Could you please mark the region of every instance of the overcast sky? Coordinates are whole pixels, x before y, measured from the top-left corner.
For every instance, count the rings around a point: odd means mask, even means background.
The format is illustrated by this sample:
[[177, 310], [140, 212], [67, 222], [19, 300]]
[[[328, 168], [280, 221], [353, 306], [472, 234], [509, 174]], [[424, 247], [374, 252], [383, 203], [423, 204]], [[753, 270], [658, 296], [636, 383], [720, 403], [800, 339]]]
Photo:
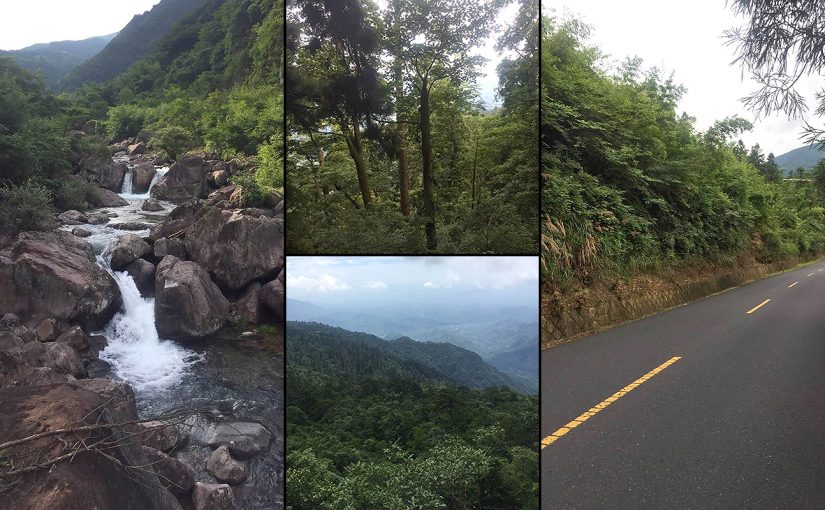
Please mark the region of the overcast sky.
[[37, 43], [67, 40], [78, 40], [110, 34], [119, 31], [136, 15], [151, 9], [160, 0], [0, 0], [0, 49], [5, 50], [19, 49]]
[[361, 301], [370, 303], [396, 301], [407, 299], [442, 299], [446, 296], [466, 296], [468, 291], [480, 292], [490, 299], [501, 296], [501, 307], [536, 304], [538, 293], [538, 257], [440, 257], [307, 257], [289, 256], [288, 260], [287, 283], [289, 298], [316, 303], [345, 303], [354, 307]]
[[[742, 79], [741, 67], [729, 65], [735, 57], [734, 48], [723, 45], [723, 30], [742, 24], [743, 19], [737, 19], [723, 0], [694, 0], [687, 2], [652, 0], [543, 0], [543, 11], [561, 19], [571, 13], [593, 27], [591, 42], [610, 56], [609, 62], [617, 63], [629, 56], [638, 56], [644, 59], [646, 67], [655, 66], [674, 72], [675, 81], [686, 86], [687, 92], [680, 105], [683, 111], [697, 118], [697, 129], [704, 130], [717, 120], [736, 114], [754, 122], [755, 129], [742, 137], [748, 146], [758, 142], [765, 153], [774, 152], [777, 156], [804, 144], [799, 139], [802, 123], [801, 119], [789, 120], [781, 113], [759, 121], [738, 99], [758, 89], [757, 85], [747, 76]], [[797, 90], [811, 100], [823, 81], [818, 77], [807, 77]], [[809, 99], [809, 106], [812, 111], [816, 106]], [[821, 124], [822, 120], [811, 119], [812, 123]]]

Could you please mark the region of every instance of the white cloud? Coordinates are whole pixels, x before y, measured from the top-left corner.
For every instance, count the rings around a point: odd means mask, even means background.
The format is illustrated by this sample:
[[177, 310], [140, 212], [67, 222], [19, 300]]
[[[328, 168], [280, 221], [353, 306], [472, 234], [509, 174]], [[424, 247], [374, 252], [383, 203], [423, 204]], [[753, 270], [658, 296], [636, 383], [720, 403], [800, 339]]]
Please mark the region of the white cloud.
[[440, 285], [430, 281], [428, 281], [423, 284], [423, 286], [426, 288], [440, 288]]
[[347, 283], [329, 274], [322, 274], [316, 278], [304, 276], [304, 275], [288, 277], [287, 288], [292, 288], [324, 293], [328, 292], [348, 290], [350, 287]]
[[364, 287], [367, 288], [375, 290], [382, 290], [387, 288], [387, 284], [381, 281], [370, 281], [365, 284]]

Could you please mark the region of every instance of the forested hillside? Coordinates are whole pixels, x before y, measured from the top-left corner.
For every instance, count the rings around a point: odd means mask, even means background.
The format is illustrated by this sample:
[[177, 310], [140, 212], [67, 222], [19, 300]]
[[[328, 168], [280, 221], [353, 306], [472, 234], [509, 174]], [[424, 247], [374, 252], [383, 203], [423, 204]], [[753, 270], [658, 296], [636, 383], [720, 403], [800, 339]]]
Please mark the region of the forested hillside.
[[18, 67], [11, 57], [0, 57], [0, 108], [3, 112], [0, 130], [0, 171], [4, 187], [0, 189], [0, 221], [24, 228], [38, 228], [47, 225], [55, 209], [85, 210], [89, 205], [89, 189], [82, 179], [71, 176], [83, 170], [83, 162], [110, 156], [107, 144], [135, 136], [148, 142], [148, 147], [173, 161], [188, 151], [205, 150], [227, 160], [233, 158], [251, 158], [250, 171], [233, 175], [233, 182], [243, 187], [246, 204], [265, 202], [270, 192], [283, 187], [282, 141], [283, 7], [282, 0], [232, 0], [210, 2], [163, 37], [146, 58], [135, 63], [125, 73], [102, 85], [87, 84], [75, 92], [58, 96], [48, 93], [36, 77]]
[[100, 51], [69, 74], [61, 84], [62, 88], [70, 90], [78, 88], [88, 83], [103, 83], [124, 72], [128, 67], [148, 54], [154, 44], [166, 36], [174, 25], [188, 16], [198, 8], [205, 4], [207, 0], [162, 0], [149, 11], [137, 15]]
[[75, 68], [99, 52], [114, 38], [116, 34], [94, 37], [75, 41], [62, 41], [37, 44], [13, 51], [3, 52], [13, 56], [21, 67], [35, 74], [41, 73], [46, 86], [51, 90], [55, 90], [63, 79]]
[[[511, 2], [416, 1], [394, 0], [380, 7], [369, 1], [294, 0], [288, 11], [288, 77], [287, 118], [289, 129], [288, 185], [289, 247], [295, 252], [439, 252], [536, 253], [538, 243], [535, 222], [539, 196], [536, 153], [538, 102], [537, 46], [538, 38], [538, 1], [521, 0], [507, 29], [498, 29], [494, 22], [500, 9]], [[496, 50], [505, 55], [498, 66], [500, 106], [491, 108], [480, 100], [476, 83], [484, 58], [473, 54], [473, 47], [491, 36], [497, 36]]]
[[811, 170], [825, 155], [819, 149], [816, 145], [812, 146], [805, 146], [797, 148], [776, 157], [776, 161], [786, 176], [793, 176], [793, 173], [800, 168], [807, 170]]
[[726, 264], [740, 258], [768, 262], [791, 257], [806, 258], [825, 251], [825, 213], [822, 189], [814, 182], [783, 182], [773, 155], [765, 156], [757, 145], [748, 150], [736, 136], [751, 125], [739, 117], [720, 120], [704, 133], [696, 130], [692, 117], [677, 114], [677, 103], [684, 89], [654, 69], [645, 69], [639, 60], [630, 60], [614, 73], [607, 73], [599, 65], [601, 50], [587, 45], [587, 27], [574, 20], [563, 23], [551, 18], [544, 20], [542, 52], [542, 164], [543, 180], [542, 257], [545, 275], [550, 287], [557, 289], [573, 282], [593, 283], [594, 279], [675, 266], [683, 263]]
[[326, 326], [289, 322], [287, 336], [287, 364], [289, 389], [286, 414], [288, 435], [287, 458], [288, 509], [385, 508], [487, 508], [522, 509], [538, 507], [538, 397], [526, 396], [498, 386], [479, 391], [451, 384], [443, 376], [417, 361], [399, 362], [364, 340], [365, 335]]

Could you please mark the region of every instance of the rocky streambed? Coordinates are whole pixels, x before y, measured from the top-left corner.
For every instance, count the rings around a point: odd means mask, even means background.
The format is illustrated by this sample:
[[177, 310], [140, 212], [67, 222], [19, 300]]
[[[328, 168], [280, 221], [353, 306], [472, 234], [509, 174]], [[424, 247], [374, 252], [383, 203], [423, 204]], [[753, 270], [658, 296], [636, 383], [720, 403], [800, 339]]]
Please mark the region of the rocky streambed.
[[[87, 212], [65, 211], [59, 215], [60, 227], [48, 232], [17, 232], [0, 238], [0, 407], [13, 410], [6, 427], [0, 422], [0, 443], [59, 429], [100, 428], [38, 437], [0, 451], [0, 506], [13, 508], [89, 508], [90, 501], [78, 497], [70, 481], [95, 493], [100, 508], [278, 508], [283, 506], [283, 203], [277, 195], [260, 208], [243, 207], [243, 193], [228, 180], [248, 162], [222, 162], [205, 155], [188, 157], [168, 167], [142, 154], [139, 144], [125, 142], [113, 159], [95, 167], [80, 165], [80, 174], [98, 186], [99, 208]], [[90, 462], [43, 464], [72, 452]], [[106, 448], [88, 449], [92, 437]]]

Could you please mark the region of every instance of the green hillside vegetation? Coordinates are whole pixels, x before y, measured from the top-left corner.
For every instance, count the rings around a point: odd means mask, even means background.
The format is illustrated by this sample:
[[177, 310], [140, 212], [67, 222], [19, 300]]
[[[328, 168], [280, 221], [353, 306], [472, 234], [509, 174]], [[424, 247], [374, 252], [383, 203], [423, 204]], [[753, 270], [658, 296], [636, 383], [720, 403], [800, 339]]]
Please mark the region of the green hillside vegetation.
[[0, 55], [0, 229], [11, 226], [23, 229], [36, 229], [50, 223], [56, 210], [76, 209], [85, 210], [90, 190], [84, 179], [71, 177], [73, 165], [86, 155], [110, 153], [103, 143], [95, 143], [71, 133], [70, 128], [74, 122], [71, 101], [55, 96], [46, 90], [41, 78], [21, 68], [12, 56]]
[[162, 0], [149, 11], [135, 16], [117, 35], [109, 44], [91, 58], [74, 69], [61, 84], [61, 88], [69, 90], [76, 89], [87, 83], [103, 83], [121, 74], [131, 65], [146, 56], [155, 44], [169, 33], [172, 27], [204, 4], [206, 0]]
[[150, 140], [150, 147], [164, 149], [171, 156], [201, 148], [225, 158], [257, 156], [258, 168], [256, 175], [236, 180], [251, 189], [257, 186], [262, 193], [267, 189], [281, 189], [283, 185], [282, 141], [283, 117], [283, 0], [228, 0], [209, 3], [189, 19], [184, 20], [156, 45], [150, 54], [115, 79], [100, 87], [86, 86], [78, 92], [88, 106], [91, 118], [104, 117], [106, 134], [112, 141], [138, 135]]
[[[315, 323], [290, 322], [295, 330], [299, 329], [306, 334], [313, 334], [313, 341], [322, 342], [334, 339], [334, 345], [348, 351], [352, 347], [341, 347], [344, 341], [372, 351], [371, 359], [392, 359], [406, 367], [411, 366], [410, 362], [428, 367], [425, 376], [480, 389], [492, 386], [505, 386], [524, 393], [537, 393], [537, 384], [524, 384], [497, 370], [486, 362], [476, 353], [449, 343], [441, 342], [419, 342], [404, 336], [390, 341], [367, 333], [351, 332], [341, 328]], [[344, 362], [346, 352], [334, 352], [337, 360], [333, 365], [338, 369], [342, 366], [359, 367], [358, 361]], [[330, 360], [305, 360], [301, 362], [312, 367], [315, 362], [326, 364]], [[327, 352], [333, 347], [325, 346]], [[375, 373], [375, 369], [371, 367], [370, 372]]]
[[15, 58], [20, 67], [36, 74], [41, 74], [47, 88], [53, 91], [57, 89], [62, 80], [75, 68], [99, 52], [114, 38], [116, 34], [95, 37], [74, 41], [62, 41], [37, 44], [18, 50], [3, 52]]
[[[87, 84], [77, 91], [56, 96], [46, 91], [41, 80], [21, 68], [8, 56], [0, 56], [0, 217], [3, 226], [13, 224], [22, 229], [46, 227], [55, 210], [86, 209], [89, 190], [82, 179], [71, 177], [73, 169], [84, 156], [94, 154], [104, 157], [109, 155], [108, 143], [135, 136], [148, 140], [150, 148], [164, 151], [171, 160], [188, 152], [205, 149], [223, 158], [254, 157], [257, 161], [254, 173], [239, 172], [232, 180], [243, 187], [246, 203], [253, 206], [266, 200], [272, 191], [283, 188], [282, 127], [283, 0], [230, 0], [208, 4], [194, 19], [188, 20], [161, 40], [149, 56], [130, 67], [125, 73], [102, 85]], [[86, 137], [75, 130], [90, 125], [97, 126], [98, 137]]]
[[422, 1], [392, 0], [381, 10], [370, 0], [297, 0], [288, 14], [288, 74], [287, 121], [290, 128], [288, 147], [288, 193], [289, 250], [304, 253], [437, 252], [536, 253], [538, 244], [536, 222], [539, 195], [536, 153], [538, 102], [537, 46], [538, 38], [538, 1], [521, 0], [516, 23], [498, 36], [497, 49], [513, 51], [498, 67], [500, 106], [487, 112], [474, 87], [483, 59], [469, 54], [469, 49], [493, 34], [495, 14], [505, 2]]
[[628, 274], [688, 262], [727, 264], [742, 256], [768, 262], [790, 257], [810, 257], [825, 250], [825, 213], [822, 188], [807, 182], [782, 182], [773, 155], [764, 156], [758, 146], [748, 151], [736, 136], [751, 125], [740, 118], [726, 118], [704, 132], [696, 131], [692, 117], [676, 114], [676, 104], [684, 89], [655, 70], [644, 71], [640, 60], [629, 60], [613, 75], [599, 67], [600, 51], [586, 44], [587, 27], [574, 20], [561, 23], [550, 17], [543, 23], [542, 68], [542, 160], [543, 182], [542, 259], [545, 278], [555, 287], [577, 282], [593, 282], [593, 278]]
[[455, 509], [478, 508], [529, 509], [538, 508], [538, 397], [526, 396], [500, 386], [477, 390], [448, 383], [441, 376], [429, 377], [424, 364], [389, 358], [360, 338], [364, 335], [326, 326], [289, 322], [287, 326], [287, 353], [288, 387], [286, 416], [288, 437], [287, 452], [287, 508], [294, 509]]

